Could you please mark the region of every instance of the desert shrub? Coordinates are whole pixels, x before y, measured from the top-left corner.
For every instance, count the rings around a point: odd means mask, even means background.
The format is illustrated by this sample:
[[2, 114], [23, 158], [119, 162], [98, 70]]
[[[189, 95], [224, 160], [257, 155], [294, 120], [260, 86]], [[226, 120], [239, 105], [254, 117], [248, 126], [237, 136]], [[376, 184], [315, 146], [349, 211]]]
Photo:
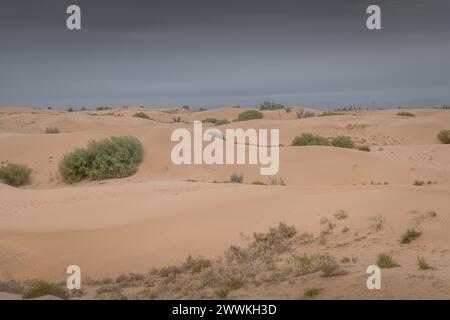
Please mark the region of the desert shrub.
[[414, 114], [410, 112], [403, 111], [396, 114], [399, 116], [404, 116], [411, 117], [415, 117], [415, 115]]
[[260, 112], [256, 110], [247, 110], [249, 111], [245, 111], [239, 114], [237, 120], [235, 121], [244, 121], [256, 119], [261, 119], [263, 118], [263, 114]]
[[305, 118], [314, 117], [315, 115], [315, 113], [308, 111], [303, 110], [305, 109], [300, 109], [296, 114], [298, 119]]
[[178, 123], [182, 122], [182, 118], [179, 116], [177, 117], [173, 117], [173, 122]]
[[97, 107], [96, 110], [97, 111], [111, 110], [113, 108], [109, 107]]
[[318, 135], [314, 135], [310, 133], [304, 133], [300, 136], [296, 136], [292, 142], [292, 146], [299, 146], [318, 145], [322, 145], [326, 146], [329, 145], [328, 139], [324, 137]]
[[330, 111], [326, 111], [319, 115], [320, 116], [331, 116], [338, 115], [342, 115], [345, 113]]
[[329, 259], [325, 261], [324, 261], [320, 267], [321, 272], [322, 272], [321, 276], [324, 277], [329, 277], [333, 276], [346, 275], [348, 272], [340, 267], [337, 262], [333, 259]]
[[418, 265], [420, 270], [426, 270], [431, 269], [431, 267], [423, 257], [419, 257], [418, 260]]
[[426, 183], [423, 181], [419, 180], [415, 180], [414, 183], [415, 186], [422, 186]]
[[411, 242], [417, 238], [421, 235], [421, 232], [414, 229], [408, 229], [402, 236], [400, 241], [402, 244], [406, 244]]
[[198, 112], [208, 111], [207, 110], [207, 108], [200, 107], [198, 110]]
[[51, 127], [47, 127], [45, 133], [48, 134], [56, 134], [60, 133], [59, 129], [57, 127], [53, 127], [49, 126]]
[[190, 106], [188, 105], [183, 105], [182, 108], [188, 111], [190, 110]]
[[269, 177], [269, 184], [272, 185], [279, 185], [284, 186], [286, 185], [283, 179], [281, 178], [283, 177], [276, 178], [278, 177], [271, 178], [273, 177]]
[[285, 107], [285, 105], [278, 103], [277, 103], [270, 101], [264, 101], [263, 103], [258, 106], [259, 110], [271, 110], [284, 109]]
[[378, 256], [377, 263], [378, 267], [383, 268], [388, 268], [399, 267], [400, 265], [395, 261], [391, 255], [385, 254], [381, 254]]
[[267, 185], [267, 183], [257, 180], [258, 181], [253, 181], [252, 184], [255, 185]]
[[286, 242], [287, 239], [291, 239], [293, 237], [297, 234], [295, 227], [286, 225], [285, 223], [280, 222], [277, 228], [270, 228], [268, 233], [253, 233], [254, 242], [250, 246], [259, 254], [264, 254], [270, 252], [280, 253], [288, 249]]
[[68, 299], [68, 294], [64, 288], [56, 284], [45, 281], [37, 281], [30, 286], [23, 294], [23, 299], [31, 299], [39, 297], [46, 295], [52, 295], [64, 299]]
[[193, 273], [198, 273], [204, 269], [211, 267], [212, 263], [211, 260], [201, 257], [193, 258], [192, 256], [188, 256], [185, 261], [183, 265], [183, 269], [187, 271], [191, 271]]
[[60, 164], [60, 173], [64, 180], [70, 183], [78, 182], [84, 179], [96, 180], [126, 177], [135, 173], [138, 165], [142, 161], [143, 147], [139, 140], [133, 137], [111, 137], [98, 142], [94, 141], [89, 142], [88, 146], [83, 149], [77, 149], [70, 153], [65, 155]]
[[235, 183], [242, 183], [244, 179], [244, 178], [242, 173], [233, 173], [230, 177], [230, 182]]
[[369, 147], [367, 146], [361, 146], [356, 148], [360, 151], [369, 152], [371, 151]]
[[226, 118], [222, 119], [212, 118], [207, 118], [203, 120], [202, 121], [202, 122], [207, 123], [211, 123], [215, 125], [222, 125], [230, 123], [231, 122], [227, 119]]
[[375, 222], [371, 225], [372, 229], [373, 227], [377, 232], [383, 230], [385, 221], [385, 219], [382, 215], [378, 215], [375, 217], [371, 219]]
[[312, 299], [319, 295], [320, 293], [323, 289], [321, 288], [309, 288], [304, 291], [304, 298], [307, 299]]
[[338, 209], [334, 215], [335, 218], [339, 220], [340, 220], [344, 219], [348, 217], [348, 215], [345, 210], [341, 209], [339, 209], [339, 211]]
[[10, 163], [0, 166], [0, 181], [7, 184], [11, 186], [17, 187], [22, 186], [29, 183], [30, 175], [32, 170], [25, 165]]
[[331, 141], [331, 143], [334, 147], [345, 148], [354, 148], [354, 144], [351, 138], [347, 136], [336, 136], [338, 137], [334, 137]]
[[450, 130], [442, 130], [438, 133], [437, 137], [442, 143], [446, 144], [450, 144]]
[[66, 110], [68, 112], [74, 112], [74, 109], [71, 107]]
[[134, 114], [133, 117], [136, 117], [144, 119], [150, 119], [150, 118], [146, 113], [142, 112], [138, 112]]

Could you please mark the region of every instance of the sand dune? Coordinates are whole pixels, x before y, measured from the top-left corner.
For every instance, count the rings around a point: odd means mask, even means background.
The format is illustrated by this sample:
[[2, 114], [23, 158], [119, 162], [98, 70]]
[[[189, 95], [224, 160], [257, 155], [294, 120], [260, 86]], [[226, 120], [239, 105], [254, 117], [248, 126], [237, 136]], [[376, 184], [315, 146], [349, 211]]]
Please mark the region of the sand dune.
[[[264, 119], [233, 123], [216, 128], [280, 128], [280, 172], [276, 175], [284, 180], [285, 186], [267, 186], [251, 185], [256, 180], [268, 182], [268, 178], [260, 175], [258, 166], [246, 165], [174, 165], [170, 159], [170, 134], [177, 127], [192, 129], [192, 121], [210, 118], [234, 120], [245, 108], [223, 108], [198, 112], [189, 112], [179, 109], [146, 109], [130, 107], [112, 110], [72, 112], [15, 108], [0, 108], [0, 161], [26, 164], [33, 169], [30, 185], [18, 189], [0, 183], [0, 279], [45, 279], [60, 281], [65, 279], [65, 268], [71, 264], [80, 264], [84, 275], [94, 278], [115, 277], [123, 272], [144, 273], [155, 267], [181, 263], [188, 254], [215, 258], [232, 244], [243, 245], [253, 232], [261, 232], [281, 221], [293, 225], [301, 232], [320, 234], [324, 228], [322, 218], [332, 219], [337, 209], [345, 209], [349, 218], [336, 222], [337, 228], [328, 236], [326, 244], [314, 243], [302, 248], [305, 252], [327, 252], [339, 257], [345, 256], [358, 257], [358, 262], [350, 266], [348, 275], [324, 282], [320, 277], [297, 278], [294, 285], [284, 282], [267, 284], [257, 288], [238, 289], [234, 294], [234, 298], [297, 298], [305, 287], [322, 286], [324, 298], [444, 298], [450, 294], [450, 201], [450, 148], [437, 140], [436, 135], [439, 130], [450, 127], [450, 110], [425, 109], [411, 110], [417, 117], [402, 117], [395, 115], [399, 110], [353, 111], [341, 115], [296, 119], [297, 107], [287, 114], [284, 110], [264, 111]], [[122, 135], [136, 136], [144, 145], [144, 159], [136, 174], [128, 178], [86, 182], [70, 185], [63, 182], [58, 172], [58, 165], [64, 154], [87, 144], [90, 140]], [[369, 145], [371, 152], [322, 146], [290, 147], [292, 139], [305, 131], [329, 137], [348, 135], [359, 145]], [[386, 270], [387, 284], [381, 291], [370, 293], [365, 286], [365, 267], [375, 263], [380, 252], [393, 252], [402, 267]], [[410, 246], [399, 245], [399, 239], [402, 233], [419, 222], [423, 234]], [[417, 270], [417, 256], [425, 256], [436, 268], [431, 271]], [[370, 228], [376, 215], [382, 215], [386, 221], [384, 229], [376, 233]], [[243, 172], [244, 184], [216, 183], [228, 181], [232, 172]], [[60, 134], [44, 134], [47, 126], [58, 126]], [[138, 111], [148, 113], [150, 120], [132, 117]], [[435, 219], [420, 219], [431, 211], [438, 213]], [[415, 179], [430, 183], [423, 186], [413, 186]], [[184, 122], [174, 123], [173, 116], [181, 116]], [[347, 226], [351, 231], [345, 234], [340, 230]]]

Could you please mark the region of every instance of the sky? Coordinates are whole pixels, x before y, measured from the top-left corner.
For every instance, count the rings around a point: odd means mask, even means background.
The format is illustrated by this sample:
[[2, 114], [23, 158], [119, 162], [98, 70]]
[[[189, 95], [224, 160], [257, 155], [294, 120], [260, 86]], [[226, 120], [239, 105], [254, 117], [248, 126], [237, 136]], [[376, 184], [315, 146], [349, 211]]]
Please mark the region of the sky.
[[[450, 1], [446, 0], [315, 0], [303, 1], [271, 0], [209, 1], [189, 0], [68, 0], [0, 0], [0, 106], [49, 107], [58, 108], [136, 105], [150, 107], [177, 106], [187, 104], [194, 108], [204, 107], [209, 108], [234, 105], [254, 106], [268, 99], [288, 105], [299, 105], [320, 108], [336, 108], [350, 105], [368, 107], [432, 107], [450, 104]], [[70, 31], [66, 28], [66, 7], [75, 3], [81, 7], [82, 30]], [[371, 31], [366, 28], [366, 8], [372, 4], [380, 5], [382, 30]]]

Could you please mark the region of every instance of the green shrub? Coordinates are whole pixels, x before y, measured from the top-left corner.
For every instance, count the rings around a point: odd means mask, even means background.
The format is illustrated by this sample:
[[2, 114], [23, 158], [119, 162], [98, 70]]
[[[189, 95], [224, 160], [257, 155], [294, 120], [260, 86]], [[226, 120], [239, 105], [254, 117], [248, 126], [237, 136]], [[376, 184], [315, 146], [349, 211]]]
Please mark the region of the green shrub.
[[188, 105], [183, 105], [182, 108], [188, 111], [190, 110], [190, 106]]
[[391, 255], [384, 254], [380, 254], [378, 257], [377, 263], [378, 267], [383, 268], [388, 268], [399, 267], [400, 265], [395, 261]]
[[142, 112], [138, 112], [134, 114], [133, 117], [136, 117], [146, 119], [150, 119], [150, 118], [146, 113]]
[[450, 130], [442, 130], [438, 133], [437, 137], [442, 143], [446, 144], [450, 144]]
[[261, 119], [263, 118], [263, 114], [260, 112], [256, 110], [249, 110], [239, 114], [238, 117], [237, 121], [244, 121], [256, 119]]
[[296, 114], [298, 119], [305, 118], [314, 117], [315, 115], [315, 113], [308, 111], [303, 110], [305, 109], [300, 109]]
[[319, 115], [320, 116], [331, 116], [338, 115], [342, 115], [345, 113], [330, 111], [326, 111]]
[[259, 110], [271, 110], [284, 109], [285, 107], [285, 105], [269, 101], [264, 101], [263, 103], [258, 106]]
[[309, 288], [311, 289], [306, 289], [304, 292], [304, 298], [307, 299], [312, 299], [319, 295], [322, 290], [322, 288]]
[[361, 146], [357, 148], [359, 151], [369, 152], [371, 151], [369, 147], [367, 146]]
[[143, 148], [141, 143], [135, 137], [112, 137], [99, 141], [101, 142], [91, 141], [85, 149], [77, 149], [70, 153], [65, 155], [60, 164], [60, 172], [64, 180], [70, 183], [78, 182], [84, 179], [96, 180], [126, 177], [132, 175], [136, 172], [138, 164], [142, 161]]
[[230, 182], [235, 183], [242, 183], [244, 178], [243, 179], [243, 174], [241, 173], [233, 173], [230, 177]]
[[52, 126], [46, 128], [46, 132], [44, 133], [49, 134], [56, 134], [60, 133], [59, 129], [56, 127], [50, 127]]
[[225, 119], [209, 118], [207, 118], [201, 121], [204, 123], [211, 123], [215, 125], [222, 125], [230, 123], [227, 119], [223, 118]]
[[402, 236], [401, 240], [399, 241], [403, 244], [406, 244], [411, 242], [417, 238], [421, 235], [421, 232], [418, 231], [414, 229], [408, 229]]
[[29, 183], [30, 175], [32, 170], [25, 165], [9, 163], [0, 167], [0, 180], [5, 183], [11, 186], [18, 187]]
[[267, 183], [257, 180], [258, 181], [253, 181], [252, 184], [255, 185], [267, 185]]
[[404, 116], [411, 117], [415, 117], [415, 115], [414, 114], [410, 112], [403, 111], [396, 114], [399, 116]]
[[314, 135], [310, 133], [304, 133], [300, 136], [295, 137], [292, 143], [292, 146], [300, 146], [317, 145], [321, 145], [328, 146], [329, 144], [328, 139], [324, 137], [318, 135]]
[[418, 259], [418, 263], [419, 269], [424, 270], [432, 269], [431, 268], [431, 267], [423, 257], [419, 257]]
[[354, 144], [351, 138], [347, 136], [337, 136], [339, 137], [335, 137], [331, 140], [331, 144], [335, 147], [344, 148], [354, 148]]
[[31, 285], [31, 287], [26, 290], [23, 295], [23, 299], [31, 299], [47, 295], [51, 295], [64, 299], [68, 299], [68, 295], [66, 291], [63, 287], [57, 285], [46, 281], [39, 281]]

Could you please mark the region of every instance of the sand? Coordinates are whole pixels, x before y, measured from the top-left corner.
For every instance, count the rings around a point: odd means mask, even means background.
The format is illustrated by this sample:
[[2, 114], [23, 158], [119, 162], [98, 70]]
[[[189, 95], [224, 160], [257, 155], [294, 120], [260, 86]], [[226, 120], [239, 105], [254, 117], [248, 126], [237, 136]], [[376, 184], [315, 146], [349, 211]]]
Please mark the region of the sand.
[[[450, 127], [450, 110], [428, 109], [411, 109], [415, 117], [397, 117], [398, 109], [346, 112], [342, 115], [297, 119], [295, 107], [289, 114], [283, 110], [264, 111], [264, 119], [232, 123], [216, 128], [280, 128], [280, 172], [276, 175], [284, 180], [286, 186], [267, 186], [251, 185], [257, 179], [268, 183], [268, 178], [259, 175], [259, 167], [250, 165], [173, 165], [170, 159], [170, 135], [178, 126], [192, 130], [192, 121], [208, 118], [236, 118], [245, 108], [223, 108], [199, 112], [189, 112], [179, 109], [144, 109], [132, 107], [101, 111], [72, 112], [4, 107], [0, 109], [0, 161], [26, 164], [32, 169], [31, 184], [17, 189], [0, 183], [0, 279], [64, 281], [66, 267], [74, 263], [81, 267], [83, 277], [102, 278], [115, 277], [124, 272], [146, 273], [154, 267], [181, 263], [187, 255], [201, 255], [212, 259], [218, 257], [232, 244], [243, 245], [253, 232], [262, 232], [281, 221], [296, 227], [299, 232], [308, 232], [317, 235], [324, 229], [320, 219], [332, 219], [337, 209], [344, 209], [348, 214], [348, 219], [333, 221], [337, 225], [325, 244], [314, 243], [300, 249], [306, 252], [327, 252], [340, 259], [344, 256], [357, 257], [356, 262], [347, 267], [348, 275], [329, 279], [309, 277], [237, 290], [232, 298], [299, 298], [307, 287], [322, 287], [321, 298], [449, 299], [450, 288], [450, 147], [440, 143], [436, 137], [437, 131]], [[144, 146], [144, 158], [137, 173], [131, 177], [101, 181], [90, 181], [69, 185], [63, 182], [58, 172], [58, 164], [64, 154], [87, 144], [90, 140], [129, 134], [138, 138]], [[348, 134], [357, 144], [370, 146], [371, 152], [321, 146], [291, 147], [290, 142], [304, 131], [329, 137]], [[392, 253], [402, 267], [383, 270], [383, 290], [369, 290], [365, 287], [367, 266], [376, 263], [377, 255], [384, 252]], [[409, 227], [420, 227], [422, 235], [410, 245], [400, 245], [399, 238]], [[227, 181], [233, 172], [243, 172], [244, 184], [213, 183]], [[376, 233], [372, 228], [373, 218], [381, 214], [385, 219], [384, 229]], [[416, 259], [422, 255], [433, 266], [432, 270], [419, 270]], [[137, 111], [145, 111], [152, 120], [131, 117]], [[47, 126], [59, 127], [60, 134], [44, 134]], [[413, 186], [415, 180], [426, 181], [425, 186]], [[173, 123], [173, 116], [183, 118], [183, 123]], [[437, 213], [435, 219], [426, 216], [431, 210]], [[350, 231], [345, 234], [340, 231], [346, 225]]]

